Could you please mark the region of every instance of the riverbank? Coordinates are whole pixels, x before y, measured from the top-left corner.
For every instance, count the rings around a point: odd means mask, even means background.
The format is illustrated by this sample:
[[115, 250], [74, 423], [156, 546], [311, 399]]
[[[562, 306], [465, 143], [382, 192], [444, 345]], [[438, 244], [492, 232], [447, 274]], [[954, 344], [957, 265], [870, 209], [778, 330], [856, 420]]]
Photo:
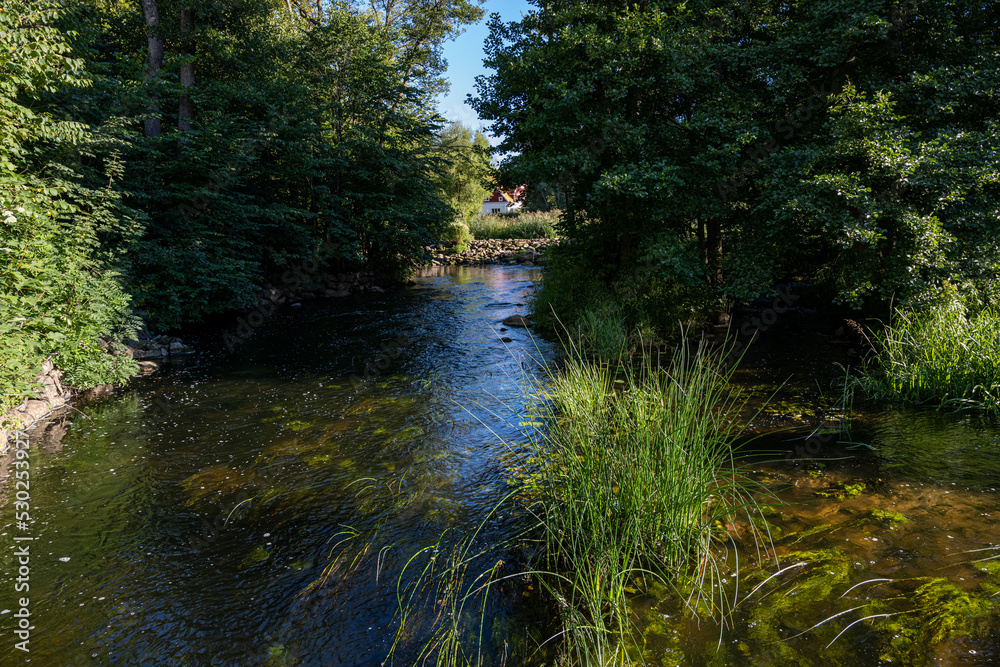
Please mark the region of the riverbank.
[[[281, 305], [297, 306], [304, 301], [342, 298], [361, 293], [383, 293], [388, 290], [403, 287], [404, 283], [389, 280], [374, 271], [360, 271], [313, 275], [306, 266], [286, 274], [279, 285], [267, 284], [261, 291], [256, 305], [237, 314], [233, 319], [237, 322], [253, 319], [253, 314], [259, 311], [268, 313]], [[40, 373], [36, 378], [37, 389], [34, 396], [26, 399], [0, 416], [0, 454], [5, 453], [13, 434], [35, 428], [39, 423], [70, 406], [78, 397], [104, 394], [119, 385], [102, 385], [81, 389], [63, 384], [64, 372], [50, 359], [44, 362]], [[137, 370], [135, 377], [155, 372], [161, 364], [196, 351], [177, 336], [151, 334], [145, 326], [136, 338], [128, 341], [124, 350], [113, 350], [106, 339], [99, 344], [112, 355], [124, 355], [136, 362]]]
[[563, 240], [559, 238], [540, 238], [536, 239], [493, 239], [473, 240], [464, 245], [468, 248], [463, 252], [456, 252], [456, 246], [462, 246], [453, 242], [440, 242], [427, 248], [432, 254], [431, 265], [436, 266], [461, 265], [520, 264], [531, 266], [544, 262], [545, 254], [549, 248], [559, 244]]

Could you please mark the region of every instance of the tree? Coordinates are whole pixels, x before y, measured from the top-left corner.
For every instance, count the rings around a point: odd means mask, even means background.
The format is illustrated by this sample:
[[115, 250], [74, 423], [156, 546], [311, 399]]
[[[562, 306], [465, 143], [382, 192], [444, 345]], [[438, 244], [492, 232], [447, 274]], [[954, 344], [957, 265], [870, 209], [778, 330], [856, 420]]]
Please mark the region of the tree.
[[366, 3], [356, 2], [355, 7], [375, 25], [384, 28], [387, 35], [391, 35], [394, 51], [393, 58], [402, 75], [402, 85], [420, 90], [428, 99], [447, 91], [447, 83], [442, 75], [448, 65], [442, 57], [442, 44], [460, 35], [466, 25], [477, 23], [484, 14], [483, 5], [486, 0], [370, 0]]
[[458, 122], [451, 122], [438, 133], [439, 146], [444, 163], [441, 172], [436, 176], [435, 180], [442, 197], [455, 212], [459, 219], [467, 221], [482, 210], [482, 203], [491, 193], [493, 170], [490, 163], [489, 143], [485, 135], [479, 130], [474, 131]]
[[127, 359], [109, 357], [98, 345], [99, 338], [127, 334], [129, 298], [122, 289], [122, 277], [106, 260], [99, 246], [101, 234], [118, 224], [108, 220], [119, 199], [114, 184], [120, 174], [115, 164], [104, 165], [101, 189], [88, 189], [80, 162], [82, 155], [94, 149], [95, 139], [87, 124], [64, 117], [63, 109], [53, 102], [67, 91], [85, 89], [93, 83], [86, 73], [87, 62], [76, 54], [72, 38], [85, 29], [78, 12], [54, 0], [1, 0], [0, 5], [0, 30], [11, 47], [0, 50], [0, 386], [0, 413], [22, 400], [45, 359], [55, 357], [71, 385], [86, 387], [123, 378], [132, 371]]
[[995, 232], [996, 186], [992, 175], [997, 153], [997, 8], [955, 0], [834, 0], [825, 3], [743, 2], [649, 2], [632, 5], [564, 0], [544, 3], [520, 21], [507, 24], [492, 18], [486, 63], [496, 72], [479, 80], [473, 106], [504, 140], [497, 151], [514, 155], [500, 169], [505, 183], [555, 184], [567, 192], [563, 230], [590, 248], [609, 285], [629, 273], [644, 256], [668, 279], [709, 284], [719, 296], [750, 299], [788, 275], [805, 275], [825, 282], [834, 298], [853, 305], [899, 297], [914, 298], [945, 278], [989, 285], [1000, 264], [986, 236]]
[[[159, 34], [160, 20], [157, 0], [141, 0], [146, 27], [147, 45], [146, 65], [144, 78], [147, 83], [151, 82], [157, 75], [162, 67], [164, 55], [164, 45], [162, 36]], [[145, 136], [150, 137], [158, 137], [161, 131], [161, 125], [159, 115], [159, 108], [154, 99], [148, 106], [149, 116], [144, 120]]]

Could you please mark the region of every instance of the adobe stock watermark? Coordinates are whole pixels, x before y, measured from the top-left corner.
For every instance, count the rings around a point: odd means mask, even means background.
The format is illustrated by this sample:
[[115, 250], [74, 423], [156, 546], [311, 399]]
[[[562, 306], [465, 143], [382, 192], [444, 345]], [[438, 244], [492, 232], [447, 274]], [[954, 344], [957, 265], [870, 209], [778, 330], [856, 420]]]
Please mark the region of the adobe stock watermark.
[[[831, 95], [839, 90], [840, 72], [838, 68], [832, 75], [830, 81], [818, 87], [811, 85], [811, 94], [801, 105], [773, 124], [773, 132], [766, 141], [754, 147], [743, 159], [739, 165], [729, 177], [717, 181], [713, 187], [716, 197], [724, 203], [729, 201], [761, 168], [762, 161], [778, 150], [782, 144], [791, 140], [801, 126], [811, 119], [816, 112], [827, 105]], [[781, 141], [775, 136], [780, 135]]]
[[[790, 141], [802, 126], [811, 119], [816, 112], [828, 105], [831, 97], [841, 89], [840, 79], [843, 72], [843, 64], [834, 69], [828, 82], [819, 86], [810, 85], [811, 93], [807, 99], [795, 109], [773, 124], [773, 130], [767, 140], [751, 149], [730, 176], [715, 183], [713, 187], [716, 197], [724, 203], [729, 201], [761, 168], [762, 161], [778, 150], [782, 144]], [[889, 17], [889, 26], [887, 36], [890, 42], [890, 59], [897, 60], [901, 53], [901, 43], [898, 37], [899, 33], [919, 11], [919, 0], [904, 0], [891, 6]], [[727, 19], [721, 14], [714, 14], [705, 18], [704, 27], [721, 32], [727, 25]], [[717, 65], [714, 69], [716, 78], [721, 80], [724, 76]], [[735, 9], [734, 20], [743, 20], [740, 11]]]
[[392, 365], [393, 361], [399, 358], [404, 348], [412, 342], [404, 335], [399, 333], [393, 340], [380, 343], [379, 351], [366, 358], [361, 366], [361, 375], [354, 373], [349, 378], [355, 389], [373, 384], [381, 375], [385, 371]]
[[15, 529], [13, 555], [16, 575], [13, 581], [13, 590], [15, 594], [15, 611], [12, 618], [14, 627], [12, 633], [16, 638], [14, 648], [25, 653], [30, 653], [29, 645], [31, 633], [34, 628], [31, 619], [32, 613], [30, 609], [31, 553], [31, 542], [36, 539], [30, 532], [32, 504], [30, 490], [30, 438], [25, 432], [18, 430], [12, 434], [13, 444], [12, 479], [14, 483], [14, 505]]
[[[189, 201], [178, 205], [178, 209], [186, 219], [204, 212], [213, 199], [224, 189], [230, 186], [247, 168], [269, 143], [267, 139], [259, 138], [245, 140], [241, 145], [238, 153], [242, 158], [242, 164], [235, 159], [230, 160], [221, 170], [212, 173], [206, 186]], [[267, 131], [272, 133], [276, 132], [276, 125], [273, 121], [267, 125]]]
[[574, 180], [572, 173], [581, 171], [588, 166], [590, 162], [594, 162], [608, 149], [609, 145], [616, 137], [615, 133], [611, 133], [604, 131], [600, 136], [592, 138], [582, 150], [573, 154], [571, 167], [565, 167], [559, 171], [554, 183], [546, 182], [538, 182], [533, 187], [538, 198], [542, 201], [548, 201], [548, 196], [553, 196], [558, 204], [558, 198], [560, 194], [567, 198], [567, 203]]

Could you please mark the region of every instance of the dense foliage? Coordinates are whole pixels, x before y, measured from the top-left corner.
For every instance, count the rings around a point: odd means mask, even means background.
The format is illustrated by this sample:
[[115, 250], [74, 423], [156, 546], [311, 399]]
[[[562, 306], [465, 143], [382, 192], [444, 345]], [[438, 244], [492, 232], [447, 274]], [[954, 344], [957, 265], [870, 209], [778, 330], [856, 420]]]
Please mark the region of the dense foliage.
[[[70, 383], [88, 385], [129, 376], [132, 366], [127, 360], [110, 357], [99, 344], [100, 336], [126, 332], [129, 300], [113, 261], [101, 246], [101, 239], [109, 235], [125, 236], [133, 215], [122, 206], [117, 186], [122, 170], [114, 143], [93, 135], [86, 124], [67, 117], [51, 100], [68, 90], [85, 91], [93, 87], [82, 60], [75, 57], [73, 41], [82, 29], [80, 15], [51, 0], [7, 1], [0, 12], [0, 31], [6, 48], [0, 50], [0, 382], [4, 389], [0, 399], [0, 413], [13, 404], [30, 389], [30, 382], [44, 361], [57, 355]], [[103, 158], [82, 161], [100, 151]]]
[[950, 408], [979, 408], [994, 412], [1000, 411], [1000, 313], [991, 308], [971, 312], [952, 286], [934, 299], [931, 308], [919, 311], [896, 310], [887, 326], [873, 334], [873, 342], [879, 353], [867, 359], [856, 378], [849, 379], [850, 383], [876, 398], [899, 399], [919, 404], [928, 403]]
[[131, 363], [111, 358], [102, 350], [131, 335], [137, 313], [156, 328], [173, 327], [254, 303], [263, 284], [310, 257], [327, 270], [370, 268], [401, 278], [454, 216], [455, 203], [439, 187], [449, 164], [433, 103], [442, 85], [441, 43], [483, 15], [477, 0], [364, 4], [261, 0], [0, 0], [0, 29], [5, 47], [0, 52], [0, 271], [0, 383], [5, 388], [0, 408], [16, 402], [45, 358], [56, 355], [75, 385], [87, 386], [128, 376]]
[[790, 276], [813, 279], [825, 286], [831, 299], [849, 306], [883, 310], [888, 302], [918, 304], [947, 279], [981, 303], [996, 303], [995, 280], [1000, 272], [1000, 133], [1000, 55], [997, 5], [961, 0], [831, 0], [827, 2], [645, 2], [629, 4], [555, 0], [509, 24], [493, 16], [486, 63], [496, 71], [479, 80], [475, 108], [503, 140], [497, 151], [512, 156], [501, 165], [504, 183], [533, 183], [535, 200], [565, 199], [562, 230], [583, 244], [596, 282], [608, 289], [643, 266], [644, 279], [663, 288], [709, 286], [710, 303], [750, 299]]
[[455, 211], [457, 218], [466, 223], [482, 212], [482, 202], [492, 194], [492, 168], [490, 163], [489, 144], [487, 139], [481, 131], [475, 131], [454, 121], [442, 129], [439, 134], [441, 156], [444, 162], [444, 167], [436, 179], [439, 192]]

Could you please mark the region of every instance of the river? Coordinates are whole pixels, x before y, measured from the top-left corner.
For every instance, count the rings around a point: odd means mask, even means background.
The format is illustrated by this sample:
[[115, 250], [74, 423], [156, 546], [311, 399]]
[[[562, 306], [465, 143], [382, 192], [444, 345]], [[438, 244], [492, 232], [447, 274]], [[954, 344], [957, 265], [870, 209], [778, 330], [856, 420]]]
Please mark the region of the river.
[[[9, 629], [17, 609], [15, 548], [5, 550], [0, 599], [4, 664], [69, 665], [381, 665], [397, 637], [400, 591], [406, 595], [420, 568], [477, 529], [486, 564], [514, 557], [504, 544], [527, 520], [516, 504], [497, 505], [509, 492], [509, 457], [522, 437], [526, 384], [556, 358], [556, 344], [501, 325], [506, 316], [525, 312], [541, 269], [508, 266], [428, 268], [404, 290], [309, 303], [275, 312], [244, 344], [230, 352], [217, 332], [190, 339], [200, 353], [67, 416], [65, 437], [30, 448], [32, 522], [25, 532], [14, 525], [11, 484], [4, 485], [0, 539], [30, 534], [30, 655], [18, 650]], [[721, 634], [712, 624], [684, 621], [663, 597], [639, 596], [636, 619], [646, 630], [652, 664], [821, 664], [829, 634], [812, 633], [793, 644], [792, 635], [847, 607], [828, 593], [874, 578], [947, 577], [971, 590], [986, 579], [972, 562], [978, 555], [999, 556], [997, 475], [1000, 470], [1000, 431], [990, 418], [875, 405], [858, 415], [849, 442], [833, 443], [803, 459], [756, 466], [754, 474], [778, 495], [767, 521], [781, 533], [775, 553], [800, 560], [804, 551], [837, 550], [853, 565], [822, 594], [812, 592], [808, 609], [750, 599]], [[757, 418], [764, 432], [817, 418], [810, 406], [832, 404], [821, 395], [836, 371], [827, 352], [801, 361], [803, 349], [825, 349], [823, 339], [796, 332], [763, 340], [736, 380], [765, 394], [789, 377], [769, 413]], [[551, 629], [553, 611], [519, 578], [475, 611], [485, 623], [488, 663], [516, 665]], [[880, 664], [892, 631], [860, 625], [837, 642], [835, 664]], [[996, 641], [990, 638], [939, 641], [927, 664], [994, 664]], [[407, 664], [424, 643], [428, 618], [406, 624], [395, 664]], [[781, 454], [808, 432], [800, 428], [771, 435], [754, 445]], [[905, 515], [906, 523], [859, 521], [878, 506]], [[863, 491], [838, 498], [817, 495], [859, 483]], [[892, 595], [863, 586], [845, 600], [858, 602], [858, 595]], [[794, 580], [779, 594], [794, 600]], [[763, 623], [776, 633], [754, 632]]]

